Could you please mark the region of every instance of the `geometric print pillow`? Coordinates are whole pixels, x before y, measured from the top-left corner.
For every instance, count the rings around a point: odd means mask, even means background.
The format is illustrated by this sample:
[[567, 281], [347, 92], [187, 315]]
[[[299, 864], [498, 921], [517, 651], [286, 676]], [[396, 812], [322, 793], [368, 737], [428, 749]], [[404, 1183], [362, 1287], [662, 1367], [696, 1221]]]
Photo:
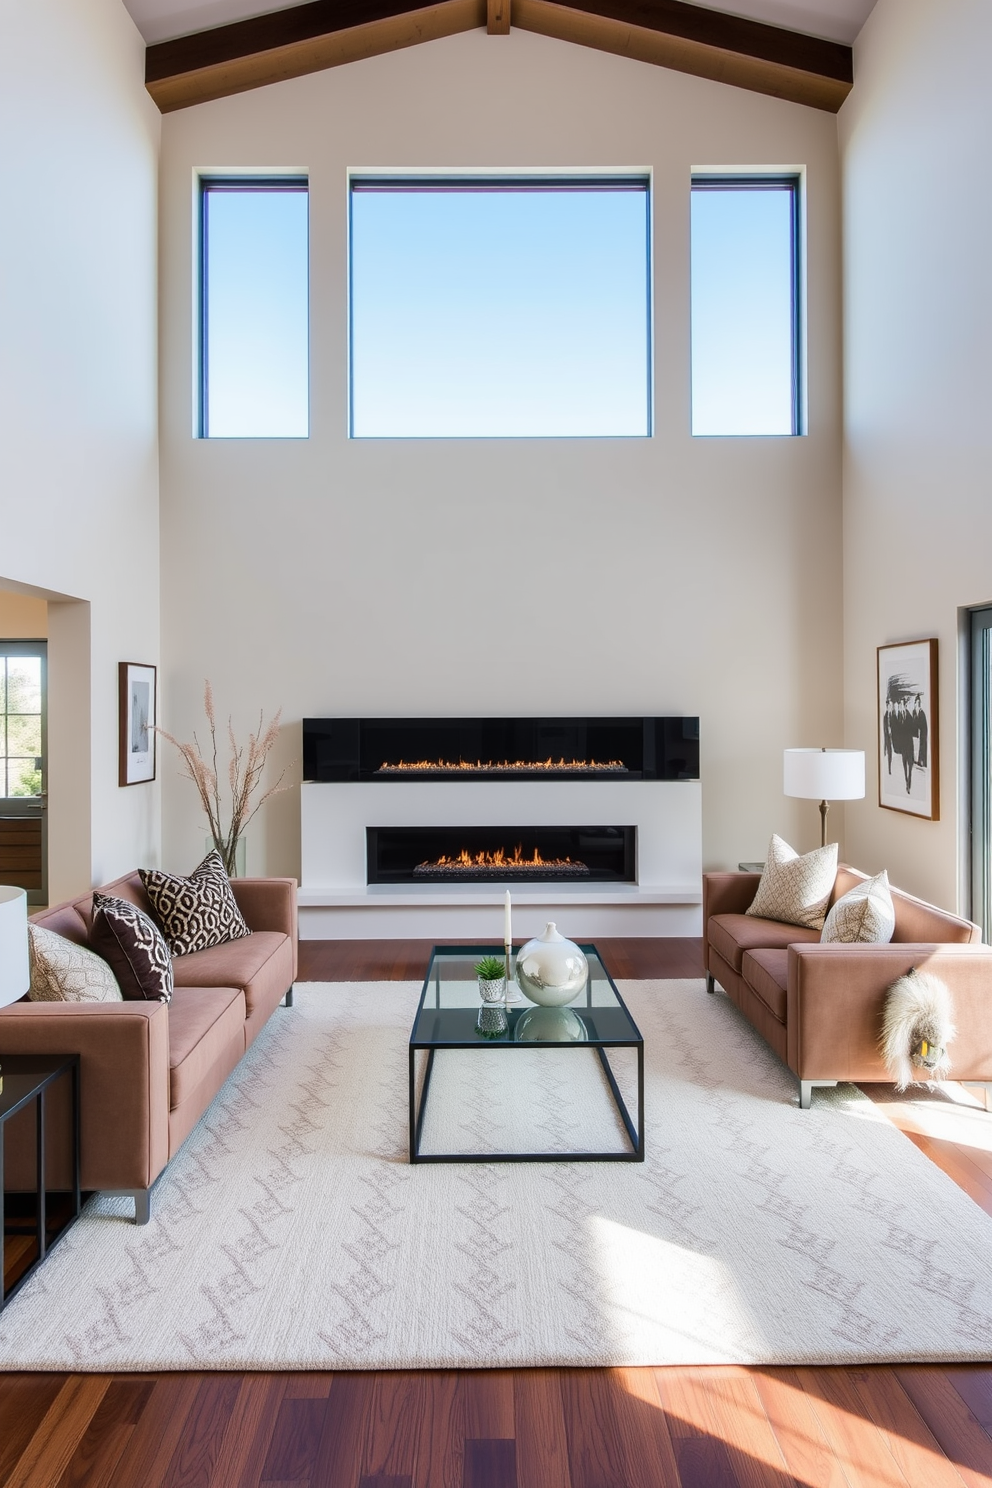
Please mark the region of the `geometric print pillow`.
[[833, 843], [801, 856], [778, 836], [773, 834], [769, 847], [767, 859], [754, 900], [745, 913], [807, 928], [822, 929], [836, 878], [838, 845]]
[[891, 942], [895, 926], [895, 912], [886, 871], [856, 886], [837, 901], [827, 915], [821, 934], [821, 943], [859, 943], [882, 944]]
[[108, 963], [95, 953], [46, 928], [29, 922], [28, 929], [30, 952], [30, 980], [29, 1001], [93, 1002], [121, 1002], [121, 990]]
[[160, 931], [148, 915], [128, 901], [96, 892], [93, 897], [93, 916], [90, 931], [90, 945], [109, 965], [117, 979], [124, 999], [171, 1002], [173, 988], [173, 974], [171, 957]]
[[141, 879], [173, 955], [184, 955], [246, 936], [251, 933], [239, 910], [220, 854], [213, 849], [188, 878], [157, 870], [140, 870]]

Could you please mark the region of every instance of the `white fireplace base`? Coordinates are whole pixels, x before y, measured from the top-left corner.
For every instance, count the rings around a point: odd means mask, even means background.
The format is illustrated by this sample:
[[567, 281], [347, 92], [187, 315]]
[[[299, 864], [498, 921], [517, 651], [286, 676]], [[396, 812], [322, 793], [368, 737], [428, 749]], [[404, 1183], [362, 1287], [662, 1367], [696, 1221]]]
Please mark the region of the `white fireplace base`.
[[[695, 936], [701, 934], [701, 794], [699, 781], [525, 781], [309, 783], [302, 786], [302, 880], [299, 898], [300, 938], [500, 940], [504, 890], [509, 887], [514, 904], [514, 941], [531, 937], [553, 918], [570, 938], [582, 940], [602, 936]], [[457, 826], [633, 825], [637, 827], [637, 882], [633, 884], [558, 883], [367, 885], [366, 827]]]

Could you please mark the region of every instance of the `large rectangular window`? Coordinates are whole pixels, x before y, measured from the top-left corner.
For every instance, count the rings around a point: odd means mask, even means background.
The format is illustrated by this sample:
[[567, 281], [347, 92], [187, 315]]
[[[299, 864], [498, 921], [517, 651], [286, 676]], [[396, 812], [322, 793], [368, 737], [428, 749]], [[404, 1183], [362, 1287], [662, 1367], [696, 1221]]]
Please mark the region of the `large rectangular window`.
[[650, 202], [647, 177], [476, 178], [352, 176], [350, 193], [351, 433], [354, 437], [542, 437], [645, 436], [651, 432], [650, 323]]
[[694, 435], [728, 436], [788, 436], [802, 433], [799, 229], [800, 193], [798, 177], [700, 176], [693, 179], [691, 198], [691, 297], [692, 431]]
[[200, 178], [200, 329], [199, 436], [214, 438], [306, 438], [309, 431], [308, 311], [308, 192], [305, 178], [265, 177]]

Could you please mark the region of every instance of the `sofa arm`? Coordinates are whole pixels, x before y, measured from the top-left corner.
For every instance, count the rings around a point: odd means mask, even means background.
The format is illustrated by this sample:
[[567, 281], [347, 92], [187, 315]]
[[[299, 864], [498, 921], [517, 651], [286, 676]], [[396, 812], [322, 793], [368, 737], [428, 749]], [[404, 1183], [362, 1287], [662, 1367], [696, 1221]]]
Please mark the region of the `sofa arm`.
[[293, 878], [239, 878], [231, 881], [236, 901], [251, 931], [280, 931], [289, 936], [293, 947], [293, 978], [295, 982], [297, 970], [298, 945], [297, 884]]
[[[0, 1011], [0, 1064], [4, 1055], [78, 1054], [80, 1058], [80, 1095], [81, 1181], [84, 1189], [147, 1189], [168, 1162], [170, 1095], [169, 1048], [169, 1016], [166, 1004], [126, 1001], [122, 1003], [17, 1003]], [[8, 1143], [5, 1181], [10, 1188], [33, 1186], [33, 1141], [30, 1125], [24, 1122]], [[58, 1081], [52, 1090], [53, 1110], [49, 1127], [54, 1141], [69, 1129], [58, 1106], [68, 1107], [68, 1081]], [[68, 1171], [67, 1150], [53, 1152], [55, 1175], [64, 1180]]]
[[901, 943], [881, 944], [795, 944], [789, 948], [787, 1006], [788, 1065], [802, 1079], [890, 1081], [878, 1049], [887, 988], [913, 967], [933, 973], [950, 988], [957, 1037], [949, 1047], [952, 1079], [992, 1080], [992, 947], [975, 944]]
[[756, 873], [730, 872], [708, 872], [703, 874], [703, 917], [704, 933], [709, 916], [719, 914], [744, 914], [754, 899], [761, 875]]

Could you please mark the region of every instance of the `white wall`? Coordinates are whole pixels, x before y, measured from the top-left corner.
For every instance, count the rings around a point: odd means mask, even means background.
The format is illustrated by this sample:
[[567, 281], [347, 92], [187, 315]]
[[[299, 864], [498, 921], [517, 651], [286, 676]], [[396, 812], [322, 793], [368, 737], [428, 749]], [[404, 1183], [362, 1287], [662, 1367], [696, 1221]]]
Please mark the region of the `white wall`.
[[[967, 907], [964, 820], [959, 808], [962, 703], [957, 656], [958, 608], [992, 601], [992, 297], [989, 292], [992, 233], [992, 100], [987, 63], [992, 45], [992, 9], [987, 0], [879, 0], [856, 46], [855, 87], [839, 118], [844, 180], [846, 423], [844, 531], [847, 743], [869, 751], [869, 801], [846, 812], [851, 857], [866, 871], [887, 867], [894, 881], [948, 907]], [[879, 644], [937, 636], [940, 647], [940, 823], [929, 823], [877, 807], [875, 649]]]
[[158, 855], [158, 786], [119, 789], [117, 782], [117, 661], [157, 661], [159, 639], [156, 330], [156, 191], [160, 117], [143, 88], [143, 43], [120, 0], [6, 0], [0, 12], [0, 191], [5, 207], [0, 262], [0, 582], [27, 586], [41, 598], [77, 601], [53, 609], [50, 651], [51, 896], [76, 892]]
[[[711, 867], [763, 856], [772, 829], [810, 847], [819, 840], [816, 807], [781, 796], [782, 748], [841, 742], [839, 194], [835, 119], [830, 115], [525, 33], [495, 38], [478, 31], [168, 115], [162, 122], [162, 377], [163, 627], [168, 727], [186, 737], [199, 718], [204, 675], [241, 732], [264, 710], [285, 709], [279, 756], [299, 780], [299, 718], [310, 714], [699, 713], [702, 721], [705, 863]], [[652, 167], [655, 192], [656, 437], [639, 441], [349, 441], [346, 437], [346, 167], [488, 166]], [[693, 166], [806, 166], [809, 186], [810, 437], [796, 440], [693, 441], [688, 432], [689, 179]], [[192, 437], [192, 188], [196, 168], [294, 167], [311, 173], [312, 428], [307, 442], [196, 441]], [[273, 800], [249, 845], [249, 870], [299, 871], [298, 790]], [[204, 840], [191, 786], [165, 776], [165, 860], [189, 868]]]

